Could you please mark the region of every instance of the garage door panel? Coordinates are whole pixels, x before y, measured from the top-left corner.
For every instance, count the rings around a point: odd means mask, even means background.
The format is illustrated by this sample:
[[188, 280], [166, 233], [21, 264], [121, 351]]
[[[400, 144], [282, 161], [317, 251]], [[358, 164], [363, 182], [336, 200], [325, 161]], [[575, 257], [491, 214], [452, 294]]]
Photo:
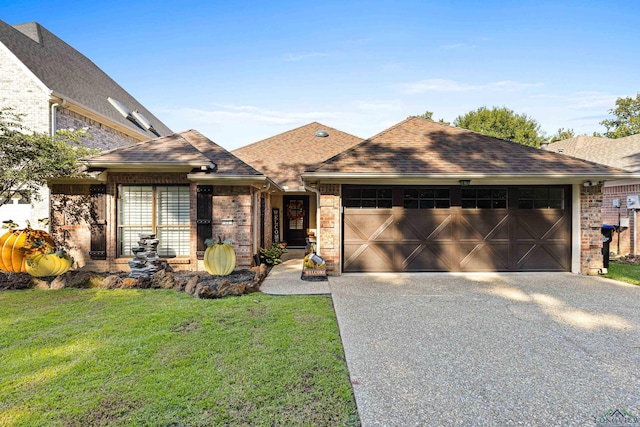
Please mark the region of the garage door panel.
[[566, 245], [562, 244], [548, 244], [519, 244], [517, 247], [517, 271], [568, 271], [570, 260], [566, 255]]
[[455, 268], [453, 255], [455, 251], [453, 243], [446, 244], [442, 243], [418, 244], [397, 244], [397, 254], [401, 259], [400, 271], [449, 271]]
[[383, 212], [377, 211], [373, 213], [359, 210], [351, 211], [345, 210], [344, 231], [344, 237], [345, 241], [368, 241], [383, 240], [391, 241], [395, 240], [395, 228], [393, 215], [389, 212]]
[[460, 260], [460, 271], [507, 271], [510, 269], [509, 264], [509, 252], [510, 246], [509, 241], [501, 244], [495, 244], [479, 243], [477, 244], [461, 243], [460, 246], [461, 251], [467, 254]]
[[566, 221], [568, 220], [567, 215], [560, 212], [544, 212], [524, 213], [520, 211], [517, 216], [517, 225], [515, 233], [515, 240], [521, 240], [532, 239], [536, 240], [541, 239], [554, 239], [567, 241], [569, 238], [567, 231]]
[[454, 237], [454, 230], [452, 222], [452, 217], [448, 210], [435, 212], [422, 210], [417, 212], [410, 210], [405, 210], [403, 214], [398, 215], [398, 219], [397, 223], [400, 240], [408, 240], [429, 241], [433, 240], [440, 241], [451, 241]]
[[345, 271], [360, 272], [382, 272], [395, 271], [393, 260], [393, 245], [363, 244], [344, 244]]
[[475, 212], [463, 211], [461, 225], [463, 228], [460, 233], [461, 240], [509, 240], [509, 216], [507, 210], [493, 211], [485, 211], [481, 210]]

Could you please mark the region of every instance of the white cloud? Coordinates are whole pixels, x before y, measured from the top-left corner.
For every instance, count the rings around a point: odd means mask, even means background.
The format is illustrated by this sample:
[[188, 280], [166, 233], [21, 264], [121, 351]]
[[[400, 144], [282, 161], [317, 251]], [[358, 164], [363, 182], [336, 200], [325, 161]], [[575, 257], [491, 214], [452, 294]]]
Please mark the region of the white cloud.
[[589, 92], [585, 91], [566, 94], [545, 94], [533, 95], [532, 98], [536, 98], [548, 100], [559, 103], [572, 108], [580, 110], [589, 110], [594, 109], [603, 110], [603, 113], [614, 107], [616, 99], [620, 97], [619, 96], [611, 94], [593, 91]]
[[358, 109], [363, 111], [370, 112], [380, 112], [401, 111], [402, 107], [401, 103], [397, 101], [365, 101], [361, 100], [359, 101], [355, 101], [353, 105]]
[[160, 110], [161, 112], [172, 115], [181, 119], [187, 119], [191, 122], [198, 123], [225, 123], [230, 121], [243, 122], [248, 124], [253, 122], [271, 124], [293, 124], [297, 123], [301, 120], [314, 120], [337, 117], [341, 114], [337, 112], [317, 111], [310, 111], [306, 112], [302, 111], [290, 112], [263, 109], [258, 107], [245, 105], [228, 105], [214, 104], [217, 109], [180, 108], [169, 110]]
[[543, 86], [543, 83], [525, 83], [509, 80], [485, 83], [486, 84], [469, 84], [446, 79], [427, 79], [415, 82], [396, 85], [396, 88], [405, 94], [417, 94], [427, 92], [465, 92], [489, 90], [516, 91], [532, 87], [538, 87]]

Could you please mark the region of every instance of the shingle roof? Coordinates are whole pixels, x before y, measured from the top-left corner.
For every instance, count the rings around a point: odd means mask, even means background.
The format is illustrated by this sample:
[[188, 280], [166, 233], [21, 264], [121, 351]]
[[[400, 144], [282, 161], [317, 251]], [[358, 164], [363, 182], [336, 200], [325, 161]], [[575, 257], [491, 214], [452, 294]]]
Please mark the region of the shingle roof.
[[550, 144], [546, 150], [558, 152], [582, 159], [636, 172], [640, 172], [640, 134], [617, 139], [583, 136], [579, 136]]
[[411, 117], [309, 170], [321, 173], [411, 174], [486, 174], [490, 175], [585, 174], [596, 174], [622, 172], [602, 165], [488, 136], [464, 129], [457, 128], [416, 117]]
[[172, 131], [89, 59], [39, 24], [34, 22], [11, 26], [0, 20], [0, 41], [39, 79], [55, 94], [73, 101], [132, 130], [149, 137], [156, 137], [153, 133], [139, 127], [121, 115], [108, 101], [109, 97], [116, 99], [131, 111], [138, 111], [149, 120], [160, 135], [170, 135]]
[[[231, 152], [269, 177], [281, 186], [286, 186], [289, 191], [303, 189], [300, 174], [308, 168], [337, 154], [362, 141], [360, 138], [316, 122], [308, 124], [235, 150]], [[319, 130], [326, 130], [329, 136], [323, 137], [315, 136]]]
[[205, 166], [212, 162], [217, 166], [215, 173], [219, 175], [247, 176], [252, 175], [258, 176], [263, 175], [232, 154], [195, 130], [187, 131], [157, 138], [125, 147], [115, 149], [88, 159], [89, 165], [96, 167], [103, 167], [107, 166], [118, 167], [134, 164], [139, 166], [165, 164], [169, 166], [187, 166], [194, 167]]

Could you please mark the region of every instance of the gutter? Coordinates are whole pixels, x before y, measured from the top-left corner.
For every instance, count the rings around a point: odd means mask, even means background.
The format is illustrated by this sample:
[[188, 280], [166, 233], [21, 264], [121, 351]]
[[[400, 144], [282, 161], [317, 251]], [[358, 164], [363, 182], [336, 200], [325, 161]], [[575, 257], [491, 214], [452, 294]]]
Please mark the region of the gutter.
[[320, 173], [314, 172], [301, 174], [302, 180], [321, 180], [325, 182], [356, 183], [366, 183], [378, 180], [390, 184], [389, 180], [395, 180], [407, 184], [423, 184], [428, 181], [454, 185], [461, 179], [472, 181], [471, 186], [478, 183], [473, 181], [480, 181], [484, 184], [508, 181], [512, 183], [549, 182], [555, 182], [565, 184], [582, 184], [588, 181], [594, 182], [611, 180], [634, 179], [640, 178], [640, 173], [619, 171], [607, 173], [551, 173], [529, 174], [504, 174], [466, 173], [446, 174], [412, 173], [351, 173], [329, 172]]
[[54, 91], [50, 91], [50, 96], [64, 100], [64, 106], [66, 103], [66, 108], [98, 122], [121, 132], [141, 142], [155, 138], [149, 136], [143, 131], [134, 129], [123, 124], [90, 108], [71, 98]]
[[320, 190], [309, 186], [303, 181], [304, 188], [308, 191], [316, 194], [316, 250], [316, 254], [321, 257], [320, 238], [320, 229], [321, 231], [320, 223], [321, 225], [320, 218], [321, 213], [320, 210]]
[[[260, 219], [259, 215], [260, 211], [259, 208], [260, 196], [271, 188], [271, 183], [267, 182], [265, 187], [256, 191], [254, 194], [254, 204], [253, 202], [254, 209], [253, 228], [252, 232], [253, 236], [253, 246], [255, 249], [255, 256], [259, 256], [258, 240], [259, 230], [258, 224]], [[260, 224], [260, 226], [264, 227], [264, 224]]]

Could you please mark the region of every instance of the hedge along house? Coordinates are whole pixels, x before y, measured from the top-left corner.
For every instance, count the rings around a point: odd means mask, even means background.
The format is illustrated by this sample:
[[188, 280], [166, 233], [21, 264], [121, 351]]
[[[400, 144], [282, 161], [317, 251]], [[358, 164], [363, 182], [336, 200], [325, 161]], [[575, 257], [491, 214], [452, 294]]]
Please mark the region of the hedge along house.
[[[272, 188], [263, 196], [261, 210], [265, 215], [264, 228], [264, 235], [260, 235], [261, 247], [270, 246], [273, 241], [287, 243], [289, 247], [305, 247], [307, 238], [310, 233], [316, 234], [318, 229], [318, 189], [310, 186], [305, 186], [300, 175], [307, 169], [332, 157], [361, 142], [360, 138], [316, 122], [313, 122], [300, 127], [235, 150], [232, 153], [274, 181], [280, 189]], [[271, 211], [263, 209], [265, 200], [270, 201]]]
[[[88, 137], [84, 141], [87, 146], [101, 150], [106, 150], [129, 145], [160, 136], [170, 135], [172, 131], [137, 100], [88, 58], [39, 24], [34, 22], [11, 26], [0, 20], [0, 107], [9, 107], [23, 115], [23, 123], [30, 131], [54, 134], [57, 130], [86, 128]], [[44, 187], [42, 194], [42, 201], [34, 203], [32, 207], [23, 200], [15, 200], [15, 205], [0, 206], [0, 220], [12, 219], [23, 225], [29, 219], [34, 226], [39, 218], [47, 217], [49, 212], [48, 195]]]
[[412, 117], [302, 173], [303, 185], [320, 190], [319, 247], [333, 275], [348, 272], [512, 271], [567, 271], [594, 275], [602, 267], [601, 204], [601, 181], [639, 177], [629, 172], [483, 135], [416, 117]]
[[[90, 177], [79, 180], [63, 179], [51, 182], [51, 230], [72, 246], [72, 253], [80, 268], [96, 271], [116, 271], [129, 269], [127, 262], [132, 256], [131, 248], [137, 244], [139, 233], [154, 233], [160, 239], [158, 250], [160, 257], [166, 259], [175, 270], [203, 270], [202, 258], [206, 248], [204, 240], [213, 236], [232, 239], [237, 256], [238, 269], [251, 267], [257, 249], [256, 236], [260, 234], [259, 218], [256, 209], [258, 195], [268, 188], [279, 190], [278, 186], [265, 176], [196, 131], [191, 130], [116, 149], [86, 160]], [[74, 212], [83, 205], [90, 207], [90, 216], [78, 216]]]

